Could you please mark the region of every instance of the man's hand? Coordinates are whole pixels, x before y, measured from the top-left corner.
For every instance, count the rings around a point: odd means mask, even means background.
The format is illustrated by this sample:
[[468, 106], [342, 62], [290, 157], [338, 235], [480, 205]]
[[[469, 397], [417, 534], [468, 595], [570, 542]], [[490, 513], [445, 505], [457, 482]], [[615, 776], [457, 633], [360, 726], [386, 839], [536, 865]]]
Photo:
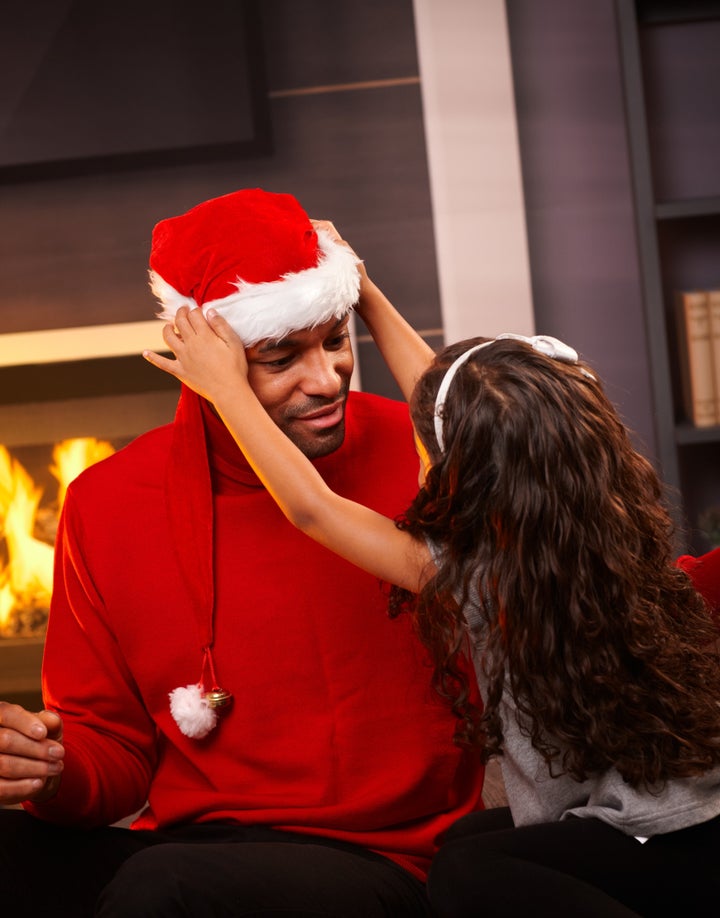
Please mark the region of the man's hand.
[[8, 805], [28, 801], [40, 802], [48, 799], [56, 793], [60, 783], [63, 766], [64, 748], [62, 744], [62, 720], [57, 714], [47, 711], [32, 713], [17, 705], [0, 701], [0, 805]]

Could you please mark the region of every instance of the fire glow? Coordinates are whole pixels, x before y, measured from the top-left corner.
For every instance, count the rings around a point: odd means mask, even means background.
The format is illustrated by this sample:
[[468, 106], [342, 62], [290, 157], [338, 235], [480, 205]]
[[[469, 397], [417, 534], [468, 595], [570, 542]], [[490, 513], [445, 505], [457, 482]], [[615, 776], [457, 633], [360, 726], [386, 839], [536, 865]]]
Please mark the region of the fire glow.
[[58, 520], [68, 485], [84, 469], [116, 451], [110, 443], [92, 438], [76, 438], [62, 441], [54, 446], [50, 471], [58, 483], [55, 498], [42, 505], [43, 488], [38, 486], [23, 466], [4, 446], [0, 446], [0, 638], [41, 637], [45, 632], [52, 588], [54, 543]]

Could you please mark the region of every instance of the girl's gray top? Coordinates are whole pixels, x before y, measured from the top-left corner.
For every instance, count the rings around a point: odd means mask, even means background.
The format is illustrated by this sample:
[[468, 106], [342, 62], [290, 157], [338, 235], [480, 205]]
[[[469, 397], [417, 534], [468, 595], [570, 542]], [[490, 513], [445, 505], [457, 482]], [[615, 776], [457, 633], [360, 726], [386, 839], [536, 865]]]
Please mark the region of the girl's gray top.
[[[720, 814], [720, 766], [698, 777], [670, 780], [655, 793], [629, 786], [614, 768], [580, 783], [567, 775], [551, 777], [547, 764], [522, 730], [520, 716], [507, 689], [503, 696], [500, 713], [504, 730], [503, 754], [500, 761], [509, 806], [516, 826], [557, 821], [573, 817], [598, 818], [625, 833], [643, 841], [650, 836], [671, 832], [704, 822]], [[474, 664], [481, 695], [486, 698], [488, 684], [483, 674], [484, 628], [475, 593], [464, 611], [473, 644]], [[438, 546], [430, 545], [433, 556], [438, 557]]]
[[[669, 780], [657, 794], [652, 794], [642, 788], [631, 788], [614, 768], [579, 783], [568, 775], [551, 777], [546, 763], [521, 730], [512, 701], [506, 693], [503, 699], [501, 713], [504, 732], [503, 755], [500, 760], [508, 800], [516, 826], [561, 820], [574, 816], [583, 818], [596, 817], [627, 834], [642, 838], [674, 831], [709, 820], [720, 813], [720, 768], [716, 768], [698, 777]], [[480, 689], [484, 691], [483, 678], [476, 660]]]

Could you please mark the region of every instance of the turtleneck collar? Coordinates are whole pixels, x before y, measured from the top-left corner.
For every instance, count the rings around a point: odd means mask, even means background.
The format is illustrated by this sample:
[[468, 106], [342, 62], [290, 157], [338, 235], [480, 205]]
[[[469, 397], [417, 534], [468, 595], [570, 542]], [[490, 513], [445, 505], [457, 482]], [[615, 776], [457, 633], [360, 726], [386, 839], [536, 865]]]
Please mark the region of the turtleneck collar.
[[[260, 488], [264, 486], [250, 465], [223, 422], [217, 415], [209, 403], [188, 389], [183, 395], [184, 400], [195, 399], [199, 407], [199, 412], [204, 428], [208, 463], [214, 493], [227, 493], [240, 487]], [[339, 448], [329, 455], [310, 460], [324, 477], [331, 477], [339, 459], [349, 450], [352, 437], [349, 428], [349, 414], [351, 407], [349, 398], [345, 410], [346, 424], [345, 441]]]
[[205, 431], [208, 459], [214, 490], [221, 492], [233, 487], [233, 483], [250, 487], [262, 488], [262, 484], [228, 430], [207, 401], [197, 396]]

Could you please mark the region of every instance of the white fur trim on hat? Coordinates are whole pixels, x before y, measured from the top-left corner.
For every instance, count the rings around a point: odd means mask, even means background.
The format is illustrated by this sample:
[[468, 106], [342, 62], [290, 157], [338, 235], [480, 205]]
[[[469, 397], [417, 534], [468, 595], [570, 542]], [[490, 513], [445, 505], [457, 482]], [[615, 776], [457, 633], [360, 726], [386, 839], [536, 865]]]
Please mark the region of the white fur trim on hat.
[[[204, 303], [202, 307], [204, 314], [211, 307], [226, 319], [248, 348], [265, 339], [280, 339], [295, 331], [320, 325], [334, 318], [339, 319], [349, 312], [358, 299], [360, 283], [358, 267], [360, 260], [349, 247], [335, 242], [325, 230], [318, 230], [318, 243], [322, 254], [317, 266], [303, 271], [284, 275], [278, 280], [261, 283], [246, 283], [239, 277], [236, 283], [237, 292], [226, 297]], [[180, 306], [198, 307], [198, 303], [193, 298], [182, 295], [155, 272], [150, 271], [151, 290], [164, 310], [157, 316], [171, 322]]]

